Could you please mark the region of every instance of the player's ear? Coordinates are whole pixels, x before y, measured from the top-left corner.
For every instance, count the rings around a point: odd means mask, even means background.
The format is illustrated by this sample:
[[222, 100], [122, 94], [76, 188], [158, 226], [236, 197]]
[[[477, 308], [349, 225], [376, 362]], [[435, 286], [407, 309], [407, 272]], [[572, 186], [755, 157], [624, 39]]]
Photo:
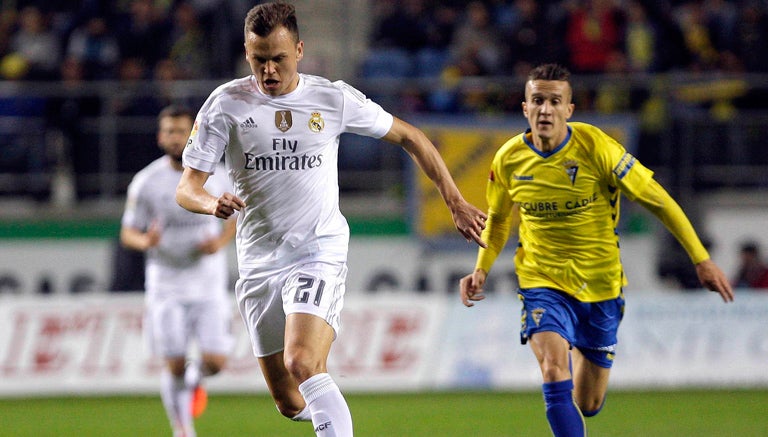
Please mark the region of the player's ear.
[[525, 101], [521, 103], [522, 110], [525, 117], [527, 118], [528, 116], [528, 111], [526, 102]]
[[300, 61], [303, 57], [303, 41], [299, 41], [297, 44], [296, 51], [297, 49], [297, 61]]
[[567, 107], [568, 107], [567, 113], [566, 115], [566, 119], [570, 119], [573, 114], [575, 109], [575, 105], [573, 103], [569, 103]]

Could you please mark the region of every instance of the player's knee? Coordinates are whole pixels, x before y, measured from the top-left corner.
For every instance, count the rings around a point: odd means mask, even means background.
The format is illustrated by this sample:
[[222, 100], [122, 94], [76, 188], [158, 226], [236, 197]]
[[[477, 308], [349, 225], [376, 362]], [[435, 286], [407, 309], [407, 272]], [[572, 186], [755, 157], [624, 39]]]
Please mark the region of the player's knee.
[[183, 377], [185, 373], [185, 369], [186, 363], [184, 359], [171, 359], [167, 361], [168, 368], [171, 374], [176, 377]]
[[288, 371], [297, 381], [302, 382], [314, 375], [319, 373], [323, 373], [323, 363], [307, 351], [300, 348], [291, 351], [285, 350], [284, 357], [285, 366]]
[[203, 363], [204, 369], [204, 375], [209, 376], [215, 375], [222, 371], [225, 366], [226, 362], [226, 357], [220, 356], [215, 356], [204, 359]]
[[207, 374], [208, 376], [212, 376], [218, 374], [224, 368], [223, 364], [219, 363], [210, 363], [206, 365]]
[[551, 361], [544, 360], [540, 365], [543, 379], [545, 382], [549, 382], [558, 381], [571, 378], [570, 371], [567, 365], [558, 364], [558, 363]]
[[300, 407], [290, 402], [284, 402], [280, 400], [275, 400], [276, 404], [276, 407], [280, 414], [287, 418], [292, 419], [298, 414], [302, 411], [303, 407], [304, 406]]
[[579, 402], [578, 404], [583, 416], [588, 417], [592, 417], [597, 415], [601, 410], [603, 406], [605, 401], [605, 396], [601, 397], [597, 397], [590, 399], [585, 402]]

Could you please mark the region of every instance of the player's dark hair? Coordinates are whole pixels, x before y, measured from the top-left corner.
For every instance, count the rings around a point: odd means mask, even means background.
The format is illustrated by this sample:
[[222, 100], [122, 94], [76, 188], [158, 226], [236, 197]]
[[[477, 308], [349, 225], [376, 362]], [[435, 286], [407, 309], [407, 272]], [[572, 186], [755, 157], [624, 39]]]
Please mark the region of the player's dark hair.
[[178, 105], [170, 105], [163, 108], [159, 113], [157, 119], [158, 123], [164, 118], [169, 117], [174, 118], [183, 117], [187, 117], [192, 120], [196, 119], [195, 118], [195, 113], [190, 109], [184, 106]]
[[246, 35], [251, 32], [261, 37], [266, 37], [276, 29], [280, 27], [284, 27], [293, 35], [295, 42], [299, 41], [299, 32], [295, 9], [293, 5], [281, 2], [271, 2], [257, 5], [252, 8], [246, 16], [244, 30]]
[[741, 243], [741, 245], [740, 249], [742, 253], [745, 253], [753, 255], [758, 255], [760, 250], [759, 249], [759, 245], [756, 241], [748, 240], [750, 241], [745, 241]]
[[552, 63], [539, 65], [529, 72], [528, 81], [537, 80], [569, 81], [570, 73], [568, 69], [558, 64]]

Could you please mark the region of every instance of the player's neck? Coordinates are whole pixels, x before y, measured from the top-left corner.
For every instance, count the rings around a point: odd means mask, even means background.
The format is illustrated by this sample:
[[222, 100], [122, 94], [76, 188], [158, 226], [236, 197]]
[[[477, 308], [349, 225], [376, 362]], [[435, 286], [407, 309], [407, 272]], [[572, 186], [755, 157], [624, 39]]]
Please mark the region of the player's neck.
[[531, 135], [531, 140], [535, 147], [540, 151], [545, 153], [554, 151], [559, 145], [563, 143], [567, 136], [567, 131], [566, 133], [557, 137], [545, 138], [535, 136]]
[[541, 152], [551, 152], [556, 148], [558, 143], [551, 139], [545, 139], [538, 137], [532, 136], [531, 140], [535, 148]]

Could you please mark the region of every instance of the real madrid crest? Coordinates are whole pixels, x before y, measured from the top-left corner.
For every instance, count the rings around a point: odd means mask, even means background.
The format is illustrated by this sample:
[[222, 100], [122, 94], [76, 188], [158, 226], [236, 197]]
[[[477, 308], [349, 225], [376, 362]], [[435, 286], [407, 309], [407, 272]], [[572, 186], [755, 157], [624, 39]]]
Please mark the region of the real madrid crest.
[[312, 112], [311, 116], [309, 120], [308, 125], [311, 131], [318, 133], [322, 131], [324, 127], [324, 120], [319, 112]]
[[280, 131], [285, 132], [292, 127], [292, 115], [291, 111], [281, 110], [283, 111], [275, 111], [275, 125]]

